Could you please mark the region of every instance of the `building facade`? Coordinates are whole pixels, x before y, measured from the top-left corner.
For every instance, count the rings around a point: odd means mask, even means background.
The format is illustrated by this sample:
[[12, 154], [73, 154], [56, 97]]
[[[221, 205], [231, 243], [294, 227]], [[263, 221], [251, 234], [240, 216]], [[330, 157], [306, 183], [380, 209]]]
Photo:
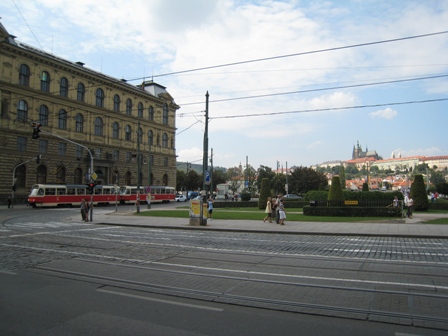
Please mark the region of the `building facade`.
[[[136, 86], [89, 69], [80, 62], [71, 62], [19, 42], [0, 23], [0, 142], [2, 149], [0, 160], [0, 198], [2, 202], [10, 194], [14, 182], [16, 198], [25, 199], [32, 185], [37, 183], [58, 184], [84, 184], [88, 181], [92, 161], [98, 184], [137, 185], [163, 185], [176, 187], [175, 114], [179, 107], [164, 87], [151, 81], [144, 82]], [[40, 123], [40, 131], [36, 140], [32, 138], [33, 130], [30, 126], [32, 122]]]

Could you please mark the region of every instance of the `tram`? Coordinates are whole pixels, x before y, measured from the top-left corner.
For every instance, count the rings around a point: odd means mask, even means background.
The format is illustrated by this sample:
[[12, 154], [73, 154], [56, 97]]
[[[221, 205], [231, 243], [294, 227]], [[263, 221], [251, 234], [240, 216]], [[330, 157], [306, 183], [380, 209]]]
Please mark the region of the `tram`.
[[[82, 199], [85, 199], [90, 202], [91, 196], [87, 191], [87, 185], [60, 185], [40, 184], [36, 184], [32, 186], [28, 201], [29, 204], [34, 207], [45, 207], [68, 206], [80, 206]], [[102, 204], [114, 204], [121, 201], [120, 191], [112, 185], [96, 185], [94, 189], [93, 200], [93, 205]]]
[[[151, 203], [174, 202], [176, 193], [174, 187], [164, 186], [153, 186], [149, 187], [140, 187], [140, 192], [139, 196], [140, 198], [140, 202], [148, 202], [148, 196], [150, 195], [151, 199], [150, 200]], [[135, 203], [137, 199], [137, 192], [138, 190], [136, 186], [125, 186], [120, 188], [121, 192], [121, 202], [126, 204]]]

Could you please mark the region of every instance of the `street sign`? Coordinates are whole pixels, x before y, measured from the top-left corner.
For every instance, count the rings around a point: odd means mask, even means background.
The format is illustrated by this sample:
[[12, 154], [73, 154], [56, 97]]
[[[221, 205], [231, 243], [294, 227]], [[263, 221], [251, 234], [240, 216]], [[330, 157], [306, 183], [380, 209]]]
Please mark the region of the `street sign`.
[[206, 171], [205, 174], [205, 184], [208, 185], [210, 184], [211, 180], [211, 176], [209, 171]]
[[98, 176], [94, 171], [92, 175], [91, 173], [91, 178], [95, 181], [98, 177]]

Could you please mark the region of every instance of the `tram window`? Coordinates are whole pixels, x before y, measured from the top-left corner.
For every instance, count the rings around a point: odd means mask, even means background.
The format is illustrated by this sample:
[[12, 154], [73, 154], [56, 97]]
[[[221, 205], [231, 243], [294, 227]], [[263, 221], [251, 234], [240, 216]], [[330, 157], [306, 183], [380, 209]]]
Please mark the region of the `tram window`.
[[103, 193], [104, 195], [108, 195], [111, 194], [111, 189], [103, 189]]
[[99, 195], [102, 194], [102, 189], [98, 188], [96, 189], [94, 189], [94, 193], [95, 195]]
[[86, 191], [84, 188], [78, 188], [77, 191], [77, 195], [85, 195]]
[[56, 189], [52, 188], [47, 188], [46, 191], [46, 195], [56, 195]]
[[66, 194], [66, 190], [64, 189], [57, 189], [57, 195], [65, 195]]
[[70, 189], [67, 189], [67, 195], [75, 195], [76, 189], [72, 188], [68, 188]]
[[44, 195], [44, 189], [40, 188], [39, 187], [38, 194], [39, 195], [41, 196]]

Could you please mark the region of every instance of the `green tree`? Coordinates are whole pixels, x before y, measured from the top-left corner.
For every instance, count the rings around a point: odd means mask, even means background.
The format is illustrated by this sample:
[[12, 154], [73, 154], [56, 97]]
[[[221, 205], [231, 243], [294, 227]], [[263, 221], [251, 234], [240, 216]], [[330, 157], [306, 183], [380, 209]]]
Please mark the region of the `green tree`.
[[185, 171], [181, 170], [177, 170], [176, 179], [176, 190], [178, 191], [185, 190], [186, 186], [186, 182], [187, 176]]
[[364, 182], [362, 186], [362, 191], [369, 191], [369, 187], [367, 182]]
[[259, 209], [263, 209], [266, 207], [267, 199], [271, 196], [270, 183], [268, 178], [263, 178], [261, 184], [260, 193], [258, 203], [258, 207]]
[[265, 177], [266, 178], [270, 181], [273, 181], [275, 174], [270, 167], [264, 166], [262, 165], [258, 168], [257, 185], [258, 190], [261, 190], [262, 186], [262, 181]]
[[414, 180], [411, 186], [411, 196], [414, 202], [414, 209], [417, 211], [427, 211], [429, 207], [429, 204], [424, 182], [423, 177], [423, 175], [415, 175]]
[[224, 170], [220, 169], [217, 170], [213, 169], [213, 173], [212, 176], [213, 180], [213, 184], [215, 187], [219, 184], [221, 184], [226, 183], [227, 179], [226, 178], [226, 173]]
[[436, 189], [439, 194], [448, 195], [448, 183], [445, 182], [441, 182], [436, 185]]
[[340, 182], [340, 180], [339, 176], [333, 176], [331, 185], [330, 190], [328, 194], [328, 200], [331, 201], [342, 201], [343, 199], [343, 194]]
[[293, 193], [304, 194], [311, 190], [318, 190], [328, 185], [328, 181], [326, 176], [322, 173], [308, 167], [298, 167], [292, 172], [288, 181], [289, 186], [289, 190]]
[[339, 174], [341, 187], [342, 189], [346, 189], [346, 178], [345, 169], [343, 165], [341, 165], [339, 170]]
[[195, 171], [194, 170], [190, 170], [187, 175], [186, 178], [185, 182], [185, 186], [187, 189], [188, 190], [194, 190], [202, 188], [202, 179], [200, 175]]

